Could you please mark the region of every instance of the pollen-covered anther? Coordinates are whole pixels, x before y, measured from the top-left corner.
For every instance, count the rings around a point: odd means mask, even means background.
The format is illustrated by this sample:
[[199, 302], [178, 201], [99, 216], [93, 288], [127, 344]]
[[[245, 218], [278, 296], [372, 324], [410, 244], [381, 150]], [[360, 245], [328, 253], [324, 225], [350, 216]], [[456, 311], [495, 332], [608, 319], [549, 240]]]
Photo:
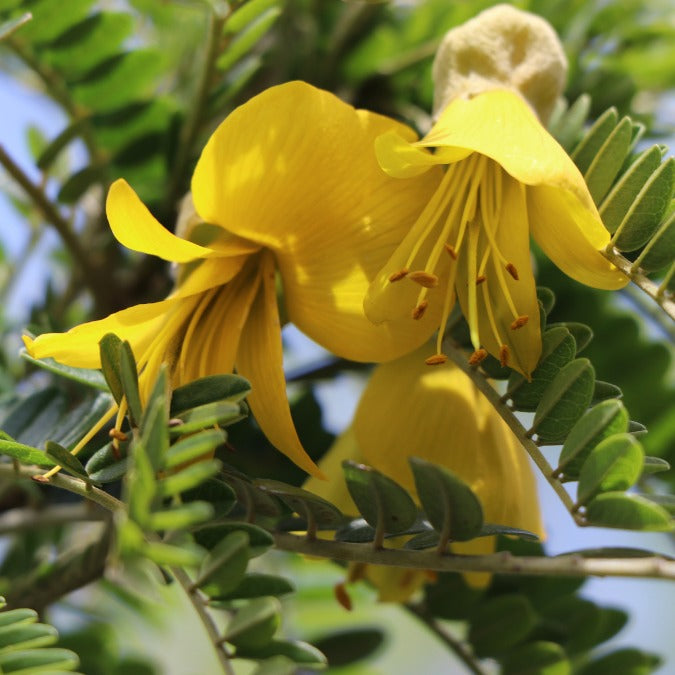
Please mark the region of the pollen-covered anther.
[[447, 362], [447, 356], [443, 354], [436, 354], [432, 356], [425, 359], [425, 364], [430, 366], [441, 365]]
[[500, 348], [499, 353], [499, 358], [501, 366], [503, 367], [507, 366], [509, 361], [510, 356], [510, 352], [507, 345], [503, 344]]
[[517, 269], [513, 263], [509, 263], [506, 265], [506, 269], [514, 280], [519, 280], [519, 277]]
[[344, 583], [339, 583], [334, 586], [334, 594], [337, 601], [342, 607], [348, 611], [352, 611], [352, 603], [351, 598], [347, 592], [346, 587]]
[[395, 282], [400, 280], [407, 276], [409, 271], [405, 268], [391, 274], [388, 279], [391, 282]]
[[458, 254], [455, 248], [451, 245], [446, 243], [444, 246], [445, 249], [452, 259], [455, 260], [458, 258]]
[[425, 312], [428, 306], [428, 301], [422, 300], [412, 311], [412, 318], [417, 320], [421, 319]]
[[417, 271], [411, 272], [407, 275], [408, 279], [413, 281], [426, 288], [434, 288], [438, 286], [439, 281], [438, 277], [434, 274], [420, 270], [421, 271]]
[[523, 327], [528, 323], [529, 319], [529, 315], [520, 315], [511, 323], [510, 328], [512, 330], [516, 330]]
[[128, 438], [127, 434], [118, 429], [114, 428], [109, 430], [109, 437], [115, 440], [120, 441], [126, 441]]
[[473, 353], [469, 358], [469, 364], [473, 366], [480, 363], [488, 356], [488, 352], [485, 349], [481, 348], [473, 352]]
[[486, 281], [486, 276], [484, 275], [479, 275], [476, 279], [476, 285], [479, 285]]

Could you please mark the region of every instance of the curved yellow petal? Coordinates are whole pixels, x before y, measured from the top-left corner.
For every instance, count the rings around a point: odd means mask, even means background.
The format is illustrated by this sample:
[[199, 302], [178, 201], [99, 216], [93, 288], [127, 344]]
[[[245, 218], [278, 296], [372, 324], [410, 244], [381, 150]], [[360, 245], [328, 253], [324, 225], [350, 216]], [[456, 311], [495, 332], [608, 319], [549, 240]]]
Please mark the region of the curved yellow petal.
[[82, 324], [64, 333], [46, 333], [34, 339], [24, 337], [24, 342], [30, 355], [37, 359], [51, 357], [64, 364], [76, 367], [89, 368], [100, 368], [99, 341], [106, 333], [113, 333], [130, 342], [135, 355], [141, 354], [161, 329], [165, 315], [178, 301], [174, 299], [168, 299], [161, 302], [137, 305], [110, 315], [103, 319]]
[[290, 412], [286, 391], [286, 385], [283, 367], [283, 355], [281, 339], [281, 329], [277, 306], [274, 259], [268, 251], [261, 255], [260, 271], [261, 287], [251, 307], [247, 321], [242, 332], [236, 363], [239, 373], [251, 381], [252, 391], [248, 399], [253, 413], [264, 434], [273, 445], [307, 473], [319, 476], [323, 475], [304, 449], [297, 435]]
[[608, 290], [613, 290], [624, 287], [628, 282], [628, 277], [605, 258], [599, 251], [608, 244], [610, 237], [594, 207], [590, 208], [579, 200], [576, 194], [565, 190], [559, 190], [546, 185], [527, 188], [527, 198], [531, 232], [544, 253], [567, 275], [580, 282], [592, 287]]
[[111, 229], [117, 240], [126, 247], [139, 252], [154, 255], [168, 261], [179, 262], [186, 262], [212, 255], [211, 250], [175, 236], [160, 224], [152, 215], [133, 190], [125, 180], [119, 179], [110, 186], [106, 201], [106, 210]]

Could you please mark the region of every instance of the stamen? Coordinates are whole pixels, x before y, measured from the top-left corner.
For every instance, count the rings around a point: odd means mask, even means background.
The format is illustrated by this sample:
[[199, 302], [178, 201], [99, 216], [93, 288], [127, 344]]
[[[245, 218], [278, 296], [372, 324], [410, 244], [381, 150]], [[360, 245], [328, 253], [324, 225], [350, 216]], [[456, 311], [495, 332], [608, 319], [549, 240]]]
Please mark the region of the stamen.
[[[476, 284], [468, 283], [468, 321], [470, 333], [470, 338], [475, 350], [480, 349], [480, 341], [478, 325], [478, 308], [477, 303]], [[477, 245], [479, 230], [479, 224], [474, 222], [469, 226], [468, 257], [468, 279], [477, 278]]]
[[446, 243], [444, 247], [447, 252], [453, 260], [457, 260], [458, 256], [458, 254], [455, 248], [451, 245]]
[[441, 365], [447, 362], [447, 356], [439, 353], [425, 359], [425, 364], [430, 366]]
[[350, 597], [346, 589], [344, 582], [340, 582], [334, 586], [334, 594], [337, 601], [342, 607], [348, 611], [352, 611], [352, 602]]
[[494, 315], [490, 299], [488, 284], [482, 286], [484, 304], [488, 317], [493, 336], [497, 344], [505, 344], [501, 337]]
[[109, 429], [109, 436], [113, 439], [119, 441], [125, 441], [128, 439], [128, 435], [117, 428]]
[[513, 278], [514, 280], [518, 281], [519, 277], [518, 272], [516, 268], [511, 262], [506, 265], [506, 269]]
[[424, 300], [413, 309], [412, 314], [412, 318], [416, 320], [421, 319], [425, 312], [428, 306], [428, 301]]
[[501, 366], [504, 367], [508, 365], [509, 360], [510, 356], [510, 352], [508, 346], [504, 344], [502, 344], [499, 351], [499, 357]]
[[514, 320], [510, 326], [510, 330], [516, 330], [523, 327], [528, 323], [529, 319], [529, 315], [520, 315]]
[[405, 268], [391, 274], [388, 279], [391, 282], [395, 282], [400, 280], [404, 278], [404, 277], [408, 275], [409, 270]]
[[486, 281], [486, 276], [482, 274], [480, 274], [476, 279], [476, 285], [479, 285]]
[[455, 282], [457, 271], [457, 266], [452, 266], [450, 272], [445, 291], [445, 296], [439, 329], [437, 334], [436, 347], [438, 355], [442, 353], [442, 343], [450, 313], [454, 304], [455, 296]]
[[419, 270], [420, 271], [415, 271], [408, 274], [407, 277], [411, 280], [426, 288], [434, 288], [438, 286], [439, 281], [438, 277], [434, 274], [425, 271]]
[[481, 362], [488, 356], [488, 352], [485, 349], [481, 348], [473, 352], [469, 359], [469, 364], [473, 366], [477, 365]]

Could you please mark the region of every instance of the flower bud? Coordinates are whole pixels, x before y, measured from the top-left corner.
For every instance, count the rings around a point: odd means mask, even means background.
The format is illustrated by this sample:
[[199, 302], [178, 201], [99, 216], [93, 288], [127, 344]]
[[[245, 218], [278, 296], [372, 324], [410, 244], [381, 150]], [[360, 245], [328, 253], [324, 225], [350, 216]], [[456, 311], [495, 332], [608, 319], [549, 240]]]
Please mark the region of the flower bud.
[[556, 101], [564, 89], [567, 71], [567, 62], [560, 40], [551, 25], [540, 17], [505, 4], [492, 7], [447, 33], [438, 50], [433, 65], [433, 76], [435, 88], [434, 103], [434, 117], [438, 117], [449, 102], [458, 97], [469, 98], [484, 91], [495, 89], [508, 89], [521, 95], [535, 111], [543, 124], [547, 123]]

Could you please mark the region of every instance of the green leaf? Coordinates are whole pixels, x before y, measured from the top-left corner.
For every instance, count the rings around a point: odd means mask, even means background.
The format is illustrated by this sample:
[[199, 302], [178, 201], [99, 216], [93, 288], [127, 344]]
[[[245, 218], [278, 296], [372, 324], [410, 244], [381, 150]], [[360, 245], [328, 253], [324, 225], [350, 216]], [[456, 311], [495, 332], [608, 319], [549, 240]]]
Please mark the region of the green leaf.
[[59, 154], [71, 141], [79, 136], [89, 123], [89, 121], [85, 116], [76, 120], [70, 124], [50, 142], [37, 159], [37, 166], [43, 171], [47, 171]]
[[623, 397], [623, 392], [619, 387], [611, 383], [598, 380], [596, 380], [593, 394], [592, 405], [594, 405], [602, 401], [609, 399], [619, 399]]
[[572, 673], [571, 666], [562, 647], [554, 642], [536, 641], [512, 651], [502, 660], [502, 675], [568, 675]]
[[565, 328], [572, 334], [576, 344], [576, 354], [579, 354], [590, 343], [593, 338], [593, 331], [588, 325], [577, 322], [560, 322], [558, 323], [551, 323], [547, 325], [547, 330], [560, 327]]
[[129, 465], [129, 458], [114, 448], [112, 443], [108, 443], [97, 451], [91, 457], [86, 464], [85, 467], [90, 479], [98, 483], [109, 483], [121, 479], [125, 474]]
[[628, 431], [628, 414], [622, 403], [614, 398], [600, 403], [584, 414], [573, 427], [564, 443], [560, 456], [558, 470], [563, 470], [566, 479], [574, 479], [578, 477], [582, 466], [594, 447], [604, 439], [617, 434], [622, 434]]
[[86, 191], [96, 183], [102, 183], [105, 181], [106, 171], [105, 167], [97, 165], [92, 165], [84, 168], [71, 175], [63, 184], [60, 189], [57, 196], [58, 201], [65, 204], [72, 204], [79, 200]]
[[636, 482], [642, 472], [644, 450], [639, 442], [629, 433], [612, 435], [603, 440], [593, 449], [581, 468], [577, 493], [577, 504], [581, 505], [600, 492], [618, 491], [626, 490]]
[[642, 188], [621, 222], [613, 238], [614, 246], [621, 251], [633, 251], [641, 247], [652, 237], [671, 202], [675, 181], [675, 158], [670, 157], [651, 176]]
[[98, 370], [78, 368], [61, 364], [51, 358], [35, 359], [28, 354], [25, 349], [21, 349], [20, 355], [24, 360], [43, 369], [79, 383], [104, 391], [109, 391], [109, 387], [102, 373]]
[[547, 388], [563, 367], [574, 359], [576, 352], [576, 343], [574, 337], [566, 327], [559, 326], [547, 329], [542, 338], [542, 353], [539, 363], [532, 374], [532, 379], [529, 383], [521, 374], [514, 372], [509, 381], [508, 391], [512, 392], [511, 397], [515, 409], [523, 411], [535, 411]]
[[438, 466], [416, 457], [410, 457], [409, 462], [413, 473], [417, 491], [423, 508], [432, 526], [441, 533], [442, 538], [458, 541], [466, 541], [478, 536], [483, 526], [483, 511], [480, 501], [467, 484], [454, 474], [444, 467]]
[[578, 97], [572, 105], [550, 127], [551, 133], [568, 152], [577, 144], [582, 133], [584, 124], [589, 115], [591, 107], [591, 97], [584, 93]]
[[211, 551], [220, 542], [232, 532], [245, 532], [249, 538], [249, 553], [250, 557], [256, 557], [261, 555], [274, 545], [274, 539], [270, 533], [263, 529], [250, 523], [240, 522], [227, 522], [229, 523], [210, 524], [199, 528], [193, 533], [195, 541], [201, 546]]
[[270, 642], [279, 627], [281, 607], [279, 602], [275, 597], [255, 598], [238, 611], [228, 624], [223, 639], [239, 648], [254, 648], [263, 646]]
[[212, 460], [203, 460], [182, 469], [178, 472], [161, 479], [157, 484], [158, 494], [164, 498], [177, 495], [190, 490], [194, 489], [216, 474], [222, 466], [219, 460], [210, 459]]
[[121, 370], [120, 359], [122, 340], [116, 335], [112, 333], [108, 333], [102, 337], [99, 343], [99, 352], [101, 364], [101, 370], [110, 391], [116, 403], [120, 404], [124, 395], [121, 378]]
[[279, 0], [250, 0], [231, 14], [224, 26], [224, 33], [235, 35], [241, 31], [249, 24], [256, 19], [267, 10], [278, 5]]
[[0, 440], [0, 454], [7, 455], [17, 460], [23, 464], [30, 465], [36, 465], [42, 467], [52, 467], [57, 464], [41, 450], [12, 441], [6, 440]]
[[602, 622], [602, 613], [600, 608], [593, 602], [575, 595], [559, 596], [552, 602], [542, 607], [543, 621], [565, 647], [568, 653], [573, 654], [588, 650], [600, 641]]
[[[15, 610], [0, 611], [0, 628], [11, 625], [35, 623], [38, 619], [38, 615], [35, 610], [28, 608], [13, 609]], [[3, 597], [0, 606], [1, 607], [5, 605], [4, 599]]]
[[536, 429], [539, 442], [545, 444], [555, 444], [563, 441], [571, 429], [588, 408], [593, 395], [595, 375], [590, 361], [582, 358], [573, 361], [564, 366], [545, 391], [535, 413], [533, 427], [529, 433]]
[[66, 5], [58, 0], [40, 0], [31, 4], [30, 9], [34, 19], [22, 32], [21, 38], [35, 43], [45, 43], [53, 39], [86, 16], [95, 0], [70, 0]]
[[164, 465], [168, 469], [202, 458], [207, 455], [212, 456], [215, 449], [226, 441], [227, 437], [226, 432], [220, 429], [208, 429], [181, 439], [174, 444], [168, 451]]
[[628, 431], [634, 435], [637, 436], [643, 435], [647, 433], [647, 428], [642, 424], [633, 420], [629, 420], [629, 426]]
[[160, 542], [144, 542], [138, 553], [158, 565], [186, 567], [195, 567], [199, 565], [202, 559], [203, 555], [201, 551], [187, 546], [183, 543], [180, 547]]
[[142, 413], [143, 417], [140, 425], [141, 431], [141, 442], [146, 451], [153, 469], [157, 471], [164, 467], [164, 459], [169, 447], [168, 414], [165, 396], [160, 394], [151, 397], [146, 408]]
[[490, 536], [501, 535], [521, 538], [526, 540], [539, 541], [539, 536], [530, 531], [519, 528], [504, 525], [488, 523], [484, 523], [478, 536]]
[[213, 507], [205, 502], [195, 501], [187, 504], [172, 506], [165, 509], [152, 512], [147, 519], [147, 528], [156, 531], [174, 530], [185, 529], [203, 523], [213, 516]]
[[123, 390], [132, 424], [138, 425], [143, 417], [143, 411], [140, 398], [138, 379], [138, 374], [134, 357], [131, 346], [128, 341], [123, 341], [120, 347], [119, 356], [120, 377]]
[[281, 513], [281, 505], [278, 499], [254, 486], [248, 477], [238, 472], [231, 467], [227, 467], [224, 472], [223, 478], [228, 485], [233, 489], [239, 502], [247, 507], [248, 515], [251, 519], [254, 515], [261, 515], [275, 517]]
[[318, 526], [335, 527], [343, 522], [343, 516], [339, 509], [324, 499], [308, 491], [276, 481], [268, 479], [256, 479], [253, 484], [265, 492], [281, 499], [296, 513], [307, 520], [308, 524], [312, 518]]
[[653, 146], [639, 155], [612, 189], [599, 209], [603, 222], [610, 233], [615, 233], [645, 184], [659, 167], [661, 163], [662, 155], [658, 146]]
[[319, 652], [323, 653], [332, 668], [344, 667], [364, 660], [375, 654], [378, 649], [385, 643], [386, 637], [383, 631], [375, 626], [364, 626], [362, 627], [350, 628], [334, 631], [322, 637], [315, 638], [311, 641]]
[[62, 417], [65, 405], [63, 394], [56, 387], [48, 387], [26, 397], [18, 399], [5, 409], [0, 425], [8, 436], [27, 445], [36, 445], [45, 440], [54, 426]]
[[515, 645], [523, 641], [532, 631], [537, 623], [537, 616], [526, 596], [515, 594], [506, 594], [488, 600], [476, 606], [471, 616], [469, 632], [469, 641], [472, 645], [476, 654], [480, 657], [493, 656], [507, 651]]
[[0, 26], [0, 41], [1, 41], [8, 37], [22, 26], [27, 23], [32, 19], [32, 15], [29, 11], [14, 19], [4, 22]]
[[6, 674], [13, 673], [24, 675], [30, 675], [41, 672], [52, 673], [59, 671], [73, 671], [79, 664], [79, 660], [76, 654], [69, 650], [57, 648], [45, 648], [33, 650], [16, 651], [0, 654], [0, 666], [1, 672]]
[[126, 498], [130, 518], [142, 527], [146, 527], [151, 509], [157, 495], [157, 485], [154, 470], [140, 441], [135, 441], [131, 447], [131, 455], [134, 460], [130, 470], [127, 474], [126, 488], [128, 493]]
[[207, 595], [217, 597], [226, 596], [237, 588], [243, 580], [250, 556], [249, 547], [249, 537], [245, 530], [236, 530], [231, 532], [214, 547], [209, 552], [203, 561], [194, 586], [202, 589]]
[[236, 496], [231, 487], [221, 480], [217, 478], [209, 478], [196, 486], [182, 491], [182, 498], [184, 502], [198, 500], [202, 500], [211, 504], [214, 509], [214, 518], [220, 518], [226, 516], [232, 509], [236, 503]]
[[585, 664], [579, 671], [579, 675], [622, 675], [649, 675], [661, 664], [661, 660], [658, 656], [630, 648], [618, 650], [595, 659], [589, 663]]
[[237, 645], [236, 657], [240, 658], [260, 660], [280, 656], [284, 656], [297, 664], [307, 665], [313, 669], [322, 669], [326, 664], [326, 659], [320, 651], [311, 645], [303, 642], [297, 641], [292, 642], [288, 641], [275, 640], [271, 640], [265, 644], [253, 645]]
[[263, 661], [261, 665], [253, 671], [253, 675], [296, 675], [298, 671], [297, 665], [293, 660], [281, 655], [277, 655]]
[[552, 310], [555, 305], [556, 298], [554, 293], [549, 287], [538, 286], [536, 289], [537, 299], [541, 302], [545, 312], [548, 316]]
[[595, 203], [599, 204], [608, 191], [622, 166], [632, 144], [632, 137], [633, 125], [629, 117], [624, 117], [612, 131], [598, 151], [584, 175], [585, 180]]
[[583, 175], [586, 173], [600, 150], [616, 126], [618, 121], [618, 113], [616, 109], [612, 107], [606, 111], [598, 118], [572, 153], [571, 157]]
[[670, 470], [671, 466], [667, 461], [659, 457], [645, 456], [644, 459], [642, 474], [644, 475], [649, 474], [658, 473]]
[[656, 233], [647, 244], [636, 262], [636, 263], [644, 272], [649, 273], [657, 271], [670, 264], [675, 257], [675, 211], [667, 218], [663, 221]]
[[408, 529], [416, 520], [418, 513], [418, 509], [411, 497], [398, 483], [372, 468], [346, 459], [341, 463], [349, 492], [355, 504], [366, 521], [373, 527], [387, 533], [399, 533]]
[[655, 494], [644, 494], [640, 496], [664, 508], [671, 516], [675, 517], [675, 495], [665, 494], [661, 495]]
[[217, 402], [199, 406], [187, 411], [183, 411], [180, 417], [180, 423], [170, 426], [170, 432], [173, 436], [189, 434], [211, 427], [218, 426], [226, 426], [235, 422], [243, 418], [241, 404], [236, 402], [219, 401]]
[[164, 152], [166, 141], [166, 135], [164, 131], [149, 131], [131, 140], [116, 152], [111, 161], [117, 167], [123, 170], [136, 165], [145, 163], [154, 156]]
[[65, 470], [75, 476], [89, 482], [90, 478], [86, 472], [85, 468], [76, 456], [70, 453], [67, 449], [52, 441], [46, 442], [46, 453], [55, 463], [59, 465]]
[[217, 61], [218, 68], [223, 71], [227, 70], [250, 51], [254, 46], [269, 30], [278, 18], [282, 11], [281, 7], [272, 7], [262, 12], [255, 20], [248, 24], [244, 30], [240, 32], [232, 39], [227, 48]]
[[209, 376], [195, 380], [174, 390], [172, 396], [170, 410], [171, 417], [178, 416], [186, 411], [206, 404], [226, 401], [237, 403], [246, 397], [251, 392], [251, 385], [245, 378], [235, 375], [228, 374]]
[[[265, 596], [279, 596], [288, 594], [294, 592], [295, 588], [291, 582], [282, 577], [266, 574], [253, 573], [249, 574], [245, 574], [236, 587], [227, 592], [218, 592], [217, 600], [226, 601], [255, 598]], [[211, 602], [211, 606], [216, 606], [215, 602]], [[212, 600], [215, 600], [212, 594]]]
[[673, 531], [673, 523], [666, 509], [638, 495], [630, 495], [623, 492], [607, 492], [597, 496], [586, 506], [586, 516], [590, 525], [644, 531]]
[[53, 644], [58, 640], [58, 633], [54, 627], [41, 623], [17, 623], [0, 628], [0, 652], [4, 654], [11, 651], [33, 649]]

